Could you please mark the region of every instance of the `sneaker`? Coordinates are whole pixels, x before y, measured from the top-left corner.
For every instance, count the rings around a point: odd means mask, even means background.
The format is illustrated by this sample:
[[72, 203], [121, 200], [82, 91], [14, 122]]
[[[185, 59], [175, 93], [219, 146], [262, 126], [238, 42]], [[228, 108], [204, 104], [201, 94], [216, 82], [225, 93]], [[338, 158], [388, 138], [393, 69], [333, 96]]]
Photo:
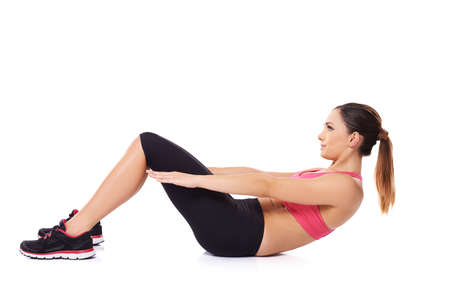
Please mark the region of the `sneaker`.
[[43, 237], [36, 240], [24, 240], [20, 245], [20, 252], [24, 255], [32, 258], [47, 259], [61, 258], [68, 259], [85, 259], [95, 255], [95, 251], [93, 247], [92, 239], [89, 231], [86, 232], [77, 236], [71, 236], [66, 233], [66, 220], [62, 219], [58, 225], [54, 227]]
[[[100, 221], [90, 230], [91, 237], [93, 241], [93, 245], [97, 245], [105, 241], [104, 240], [102, 233], [102, 227]], [[38, 232], [38, 238], [42, 238], [54, 228], [58, 226], [57, 224], [55, 227], [51, 228], [41, 228]], [[65, 219], [66, 222], [70, 220], [78, 211], [79, 210], [75, 209], [69, 214], [69, 218]]]

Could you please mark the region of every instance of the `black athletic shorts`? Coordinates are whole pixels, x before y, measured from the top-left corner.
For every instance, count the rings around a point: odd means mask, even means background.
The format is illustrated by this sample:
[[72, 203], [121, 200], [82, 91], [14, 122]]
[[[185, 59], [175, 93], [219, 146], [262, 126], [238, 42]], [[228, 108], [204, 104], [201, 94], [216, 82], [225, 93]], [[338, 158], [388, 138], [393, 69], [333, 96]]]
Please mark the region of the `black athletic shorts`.
[[[190, 226], [197, 241], [205, 250], [214, 255], [231, 257], [244, 256], [254, 256], [259, 248], [263, 237], [264, 229], [264, 218], [261, 206], [257, 198], [235, 199], [229, 194], [201, 188], [189, 188], [168, 183], [161, 183], [171, 201]], [[193, 174], [204, 175], [212, 175], [209, 169], [186, 150], [165, 138], [151, 132], [142, 132], [139, 137], [145, 154], [147, 167], [157, 171], [176, 171]]]

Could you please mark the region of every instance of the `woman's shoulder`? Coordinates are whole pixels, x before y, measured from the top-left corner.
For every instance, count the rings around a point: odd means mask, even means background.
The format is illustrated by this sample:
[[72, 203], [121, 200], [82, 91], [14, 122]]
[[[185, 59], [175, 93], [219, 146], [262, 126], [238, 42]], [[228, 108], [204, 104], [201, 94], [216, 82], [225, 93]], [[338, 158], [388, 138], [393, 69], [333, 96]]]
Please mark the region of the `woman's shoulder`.
[[298, 174], [313, 172], [320, 172], [329, 171], [325, 168], [312, 168], [304, 170], [298, 172]]

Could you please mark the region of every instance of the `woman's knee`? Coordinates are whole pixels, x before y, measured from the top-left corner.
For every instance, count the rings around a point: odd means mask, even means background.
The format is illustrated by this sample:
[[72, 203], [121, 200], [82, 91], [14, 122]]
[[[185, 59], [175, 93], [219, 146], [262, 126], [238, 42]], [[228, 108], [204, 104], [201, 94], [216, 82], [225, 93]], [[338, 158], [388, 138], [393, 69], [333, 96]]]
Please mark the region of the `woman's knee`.
[[157, 136], [157, 134], [153, 132], [144, 131], [146, 132], [142, 132], [138, 135], [141, 137], [146, 136]]
[[152, 132], [144, 131], [146, 132], [141, 132], [139, 135], [139, 139], [145, 151], [145, 149], [144, 144], [148, 143], [153, 139], [157, 137], [159, 137], [156, 133]]

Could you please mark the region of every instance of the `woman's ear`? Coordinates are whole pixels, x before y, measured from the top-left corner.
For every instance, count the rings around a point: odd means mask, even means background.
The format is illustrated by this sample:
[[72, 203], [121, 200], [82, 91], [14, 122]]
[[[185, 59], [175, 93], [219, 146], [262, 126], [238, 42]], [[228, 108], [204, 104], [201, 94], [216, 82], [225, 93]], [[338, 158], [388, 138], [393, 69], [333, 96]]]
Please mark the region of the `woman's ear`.
[[350, 140], [350, 146], [355, 147], [357, 146], [361, 138], [360, 134], [357, 132], [353, 132]]

